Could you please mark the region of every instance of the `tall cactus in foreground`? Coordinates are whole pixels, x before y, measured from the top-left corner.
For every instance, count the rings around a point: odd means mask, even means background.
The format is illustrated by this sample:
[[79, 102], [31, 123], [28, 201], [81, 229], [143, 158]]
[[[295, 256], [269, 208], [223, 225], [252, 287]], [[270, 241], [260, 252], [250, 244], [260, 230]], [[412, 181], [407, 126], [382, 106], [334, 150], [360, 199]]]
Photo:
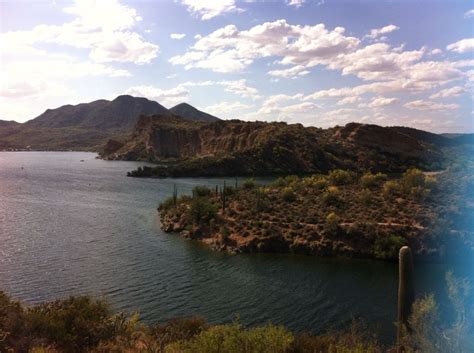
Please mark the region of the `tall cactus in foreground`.
[[408, 320], [411, 313], [412, 306], [415, 298], [414, 283], [414, 271], [413, 258], [411, 250], [408, 246], [403, 246], [399, 252], [399, 276], [398, 299], [398, 330], [397, 334], [398, 350], [399, 353], [404, 352], [404, 349], [402, 345], [402, 338], [404, 330], [409, 330], [408, 324]]

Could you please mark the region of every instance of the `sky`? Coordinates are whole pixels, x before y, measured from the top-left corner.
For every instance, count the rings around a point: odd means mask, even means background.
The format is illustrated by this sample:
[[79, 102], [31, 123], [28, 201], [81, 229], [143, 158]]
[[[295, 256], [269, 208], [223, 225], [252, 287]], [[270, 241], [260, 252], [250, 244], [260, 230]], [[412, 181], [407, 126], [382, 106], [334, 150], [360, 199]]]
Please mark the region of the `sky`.
[[283, 121], [311, 126], [328, 127], [355, 121], [386, 126], [403, 125], [435, 132], [474, 132], [473, 92], [474, 76], [474, 7], [470, 1], [372, 0], [298, 0], [266, 1], [210, 0], [128, 1], [124, 0], [16, 1], [0, 0], [0, 119], [25, 122], [51, 108], [103, 99], [112, 99], [121, 94], [146, 97], [168, 107], [184, 102], [224, 119]]

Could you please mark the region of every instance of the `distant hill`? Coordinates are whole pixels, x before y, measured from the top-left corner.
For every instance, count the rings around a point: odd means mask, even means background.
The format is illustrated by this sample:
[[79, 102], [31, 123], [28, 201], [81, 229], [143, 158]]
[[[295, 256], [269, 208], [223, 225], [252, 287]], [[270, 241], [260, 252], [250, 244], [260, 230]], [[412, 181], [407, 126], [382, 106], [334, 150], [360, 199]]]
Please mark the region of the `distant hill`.
[[189, 120], [195, 120], [208, 121], [208, 122], [220, 120], [220, 119], [214, 116], [207, 113], [201, 111], [190, 105], [186, 103], [181, 103], [168, 110], [174, 114]]
[[[126, 140], [128, 135], [133, 129], [140, 115], [171, 114], [168, 109], [156, 102], [140, 97], [134, 97], [127, 95], [121, 95], [111, 101], [104, 99], [76, 105], [65, 105], [55, 109], [48, 109], [42, 114], [37, 117], [22, 124], [6, 121], [0, 121], [0, 149], [23, 149], [28, 147], [35, 150], [87, 150], [98, 151], [108, 139], [121, 140]], [[198, 110], [190, 105], [184, 103], [172, 108], [176, 114], [191, 120], [218, 120], [218, 118]]]
[[15, 121], [10, 121], [0, 120], [0, 127], [8, 128], [13, 127], [20, 125], [21, 124]]
[[55, 128], [74, 127], [113, 130], [127, 130], [132, 128], [135, 124], [138, 117], [143, 114], [147, 115], [152, 114], [161, 114], [169, 111], [157, 102], [149, 100], [145, 98], [134, 97], [127, 95], [122, 95], [111, 101], [105, 100], [99, 100], [88, 103], [83, 103], [76, 105], [67, 105], [54, 109], [49, 109], [36, 118], [25, 123], [25, 126], [32, 127]]
[[323, 129], [296, 124], [257, 122], [247, 122], [236, 120], [209, 122], [185, 120], [169, 115], [141, 116], [130, 138], [125, 144], [108, 143], [102, 157], [109, 159], [142, 160], [161, 163], [166, 161], [166, 166], [158, 166], [143, 173], [135, 173], [136, 176], [217, 176], [240, 175], [266, 175], [323, 173], [336, 168], [393, 172], [399, 172], [415, 166], [428, 170], [439, 168], [443, 158], [443, 154], [438, 146], [413, 137], [392, 128], [366, 124], [350, 123], [343, 127]]

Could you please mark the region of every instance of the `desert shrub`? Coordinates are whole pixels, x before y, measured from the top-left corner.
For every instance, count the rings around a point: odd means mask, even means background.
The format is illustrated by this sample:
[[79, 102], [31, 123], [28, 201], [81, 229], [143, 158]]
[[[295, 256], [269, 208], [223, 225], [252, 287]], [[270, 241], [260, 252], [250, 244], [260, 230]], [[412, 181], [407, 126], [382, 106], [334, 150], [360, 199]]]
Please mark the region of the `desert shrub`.
[[386, 181], [383, 186], [383, 191], [384, 195], [389, 196], [393, 196], [399, 192], [400, 192], [400, 186], [398, 182], [393, 180], [388, 180], [390, 181]]
[[150, 328], [150, 335], [159, 345], [160, 350], [157, 352], [164, 352], [167, 345], [183, 340], [189, 340], [209, 327], [203, 319], [196, 317], [187, 319], [178, 319], [170, 320], [168, 323], [160, 325], [160, 324], [155, 325]]
[[251, 178], [252, 179], [247, 179], [242, 183], [242, 187], [245, 189], [249, 190], [250, 189], [254, 189], [257, 185], [255, 179]]
[[282, 190], [282, 197], [285, 202], [294, 202], [296, 199], [296, 195], [292, 189], [293, 188], [287, 187]]
[[337, 206], [341, 203], [340, 194], [338, 188], [334, 186], [330, 186], [323, 194], [322, 198], [323, 202], [326, 206]]
[[364, 188], [364, 189], [360, 191], [358, 196], [359, 202], [360, 202], [365, 205], [369, 205], [371, 201], [372, 197], [372, 193], [368, 188]]
[[409, 168], [403, 175], [400, 182], [404, 189], [408, 191], [412, 188], [415, 187], [424, 187], [425, 177], [422, 171], [416, 168]]
[[48, 344], [53, 344], [63, 352], [81, 352], [97, 345], [101, 340], [110, 339], [114, 334], [114, 322], [107, 319], [112, 316], [109, 307], [104, 301], [93, 299], [89, 297], [70, 297], [70, 298], [49, 303], [41, 304], [27, 310], [26, 323], [29, 332], [38, 337], [40, 337]]
[[336, 213], [332, 212], [327, 215], [326, 220], [325, 227], [327, 231], [331, 232], [335, 232], [337, 231], [339, 227], [339, 223], [341, 222], [341, 219]]
[[360, 183], [362, 187], [367, 188], [371, 188], [381, 184], [382, 182], [386, 181], [387, 177], [387, 175], [381, 173], [373, 174], [369, 172], [369, 173], [364, 174], [360, 179]]
[[214, 326], [202, 332], [190, 340], [180, 342], [168, 348], [167, 352], [174, 353], [245, 353], [249, 352], [256, 353], [286, 353], [293, 341], [293, 335], [282, 327], [270, 325], [248, 329], [244, 329], [240, 324], [234, 323], [234, 324]]
[[[424, 185], [426, 189], [433, 190], [433, 191], [437, 190], [438, 186], [438, 181], [436, 177], [434, 176], [426, 176], [425, 178]], [[465, 184], [467, 183], [462, 183]]]
[[301, 334], [296, 336], [288, 352], [289, 353], [380, 353], [385, 352], [375, 339], [368, 334], [368, 328], [360, 322], [353, 321], [350, 330], [341, 332], [328, 332], [328, 333], [316, 336], [309, 334]]
[[422, 200], [427, 196], [429, 195], [430, 191], [430, 190], [420, 186], [415, 186], [417, 187], [412, 187], [410, 190], [410, 196], [416, 200]]
[[202, 223], [209, 223], [210, 220], [215, 218], [217, 214], [219, 206], [210, 201], [209, 199], [201, 197], [195, 197], [192, 201], [188, 210], [188, 216], [192, 222], [199, 224]]
[[173, 197], [169, 197], [159, 204], [159, 209], [162, 210], [168, 210], [175, 206], [175, 202]]
[[351, 173], [347, 171], [339, 169], [338, 169], [331, 171], [328, 176], [329, 183], [332, 185], [344, 185], [348, 184], [352, 182], [353, 178]]
[[212, 190], [208, 187], [204, 186], [196, 186], [192, 189], [194, 196], [199, 197], [207, 197], [211, 195], [212, 194]]
[[329, 184], [327, 180], [327, 177], [322, 175], [311, 175], [313, 176], [306, 177], [302, 179], [302, 184], [305, 186], [309, 187], [313, 187], [320, 190], [326, 188]]
[[231, 196], [235, 194], [236, 192], [236, 191], [235, 187], [231, 186], [226, 186], [225, 191], [225, 192], [227, 196]]
[[454, 314], [454, 320], [441, 319], [436, 301], [433, 295], [428, 295], [424, 297], [417, 299], [413, 305], [411, 314], [409, 320], [410, 331], [405, 331], [402, 343], [407, 353], [427, 352], [434, 353], [447, 353], [470, 352], [474, 351], [474, 334], [473, 330], [474, 320], [474, 316], [473, 303], [469, 300], [470, 296], [470, 284], [467, 280], [455, 278], [451, 272], [446, 273], [446, 279], [449, 301], [451, 305], [450, 313]]
[[277, 187], [285, 187], [297, 182], [299, 182], [300, 178], [298, 176], [292, 175], [290, 176], [280, 177], [275, 180], [275, 181], [271, 183], [272, 186]]
[[373, 250], [375, 258], [382, 259], [394, 259], [398, 257], [399, 249], [403, 246], [407, 244], [405, 238], [395, 235], [391, 235], [387, 236], [383, 235], [379, 235], [379, 236], [375, 241]]

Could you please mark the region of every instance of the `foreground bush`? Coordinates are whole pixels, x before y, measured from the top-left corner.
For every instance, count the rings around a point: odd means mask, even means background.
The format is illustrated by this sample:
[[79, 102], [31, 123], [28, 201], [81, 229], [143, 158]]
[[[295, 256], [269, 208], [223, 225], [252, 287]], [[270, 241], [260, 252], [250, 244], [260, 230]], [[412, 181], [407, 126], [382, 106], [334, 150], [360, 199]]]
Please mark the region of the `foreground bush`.
[[202, 332], [189, 341], [179, 343], [170, 347], [166, 352], [173, 353], [244, 353], [250, 352], [255, 353], [283, 353], [287, 352], [294, 339], [292, 334], [282, 327], [270, 325], [249, 329], [245, 329], [238, 323], [227, 325], [218, 325]]
[[[123, 353], [324, 353], [391, 353], [397, 351], [392, 348], [379, 346], [370, 329], [354, 322], [347, 332], [330, 332], [317, 336], [309, 334], [295, 334], [280, 326], [268, 325], [251, 328], [246, 328], [237, 322], [231, 324], [210, 326], [204, 320], [197, 318], [173, 320], [167, 323], [148, 326], [139, 322], [138, 315], [127, 316], [121, 313], [113, 314], [106, 302], [88, 297], [73, 297], [31, 307], [25, 307], [20, 303], [12, 300], [0, 290], [0, 353], [8, 353]], [[438, 310], [438, 306], [433, 296], [426, 296], [415, 302], [409, 322], [410, 330], [403, 344], [406, 353], [469, 353], [474, 351], [474, 318], [473, 303], [469, 301], [470, 295], [469, 282], [458, 280], [448, 273], [447, 278], [449, 296], [451, 300], [450, 311], [455, 316], [450, 320], [441, 320]]]

